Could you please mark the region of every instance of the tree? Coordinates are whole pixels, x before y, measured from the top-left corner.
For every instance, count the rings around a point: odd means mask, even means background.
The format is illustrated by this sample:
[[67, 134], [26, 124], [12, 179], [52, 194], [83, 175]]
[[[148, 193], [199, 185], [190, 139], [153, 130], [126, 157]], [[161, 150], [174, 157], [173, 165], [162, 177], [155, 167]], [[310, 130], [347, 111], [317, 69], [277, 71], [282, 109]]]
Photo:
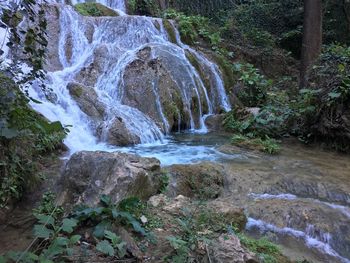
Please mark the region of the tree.
[[322, 42], [322, 0], [304, 0], [304, 13], [303, 32], [302, 49], [301, 56], [300, 79], [300, 87], [302, 88], [307, 86], [308, 82], [308, 71], [313, 62], [317, 59], [321, 52]]

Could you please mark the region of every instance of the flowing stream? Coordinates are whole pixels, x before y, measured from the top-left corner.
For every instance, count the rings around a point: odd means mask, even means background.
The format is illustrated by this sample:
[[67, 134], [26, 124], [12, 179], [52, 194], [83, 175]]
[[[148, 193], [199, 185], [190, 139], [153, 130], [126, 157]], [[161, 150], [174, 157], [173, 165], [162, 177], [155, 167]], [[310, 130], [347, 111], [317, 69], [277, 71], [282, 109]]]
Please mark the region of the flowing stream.
[[[310, 151], [288, 146], [283, 148], [283, 155], [279, 157], [269, 157], [236, 149], [228, 151], [220, 147], [228, 140], [227, 136], [207, 134], [206, 118], [223, 110], [227, 111], [231, 109], [230, 101], [225, 91], [224, 83], [218, 66], [200, 52], [184, 44], [174, 24], [170, 22], [176, 40], [172, 42], [162, 19], [139, 16], [127, 16], [124, 0], [102, 0], [96, 1], [117, 11], [121, 16], [115, 17], [86, 18], [80, 15], [63, 0], [57, 1], [51, 0], [50, 4], [59, 10], [57, 43], [50, 43], [55, 51], [58, 63], [47, 74], [46, 84], [52, 90], [47, 94], [33, 84], [29, 95], [42, 103], [32, 103], [33, 108], [52, 121], [59, 121], [65, 125], [70, 125], [70, 131], [65, 141], [71, 153], [84, 150], [124, 151], [160, 159], [162, 165], [187, 164], [202, 161], [213, 161], [223, 164], [231, 180], [226, 193], [227, 201], [239, 204], [246, 208], [249, 219], [246, 231], [252, 235], [268, 234], [274, 240], [283, 245], [285, 253], [297, 259], [304, 258], [317, 262], [350, 262], [350, 175], [349, 158], [325, 153], [314, 156], [315, 151]], [[188, 113], [187, 132], [173, 134], [161, 98], [161, 91], [158, 83], [162, 76], [157, 76], [150, 87], [155, 100], [145, 102], [156, 105], [156, 113], [160, 121], [156, 121], [138, 108], [124, 103], [127, 93], [124, 77], [128, 67], [138, 59], [139, 53], [149, 47], [151, 59], [160, 59], [181, 93], [181, 103]], [[89, 83], [105, 107], [101, 136], [97, 136], [91, 117], [84, 113], [67, 89], [68, 83], [83, 80]], [[140, 144], [132, 147], [119, 147], [108, 145], [106, 138], [107, 129], [114, 123], [116, 117], [122, 119], [129, 131], [140, 139]], [[186, 54], [191, 54], [207, 72], [211, 79], [209, 87], [198, 70], [191, 63]], [[179, 112], [177, 128], [183, 127], [184, 118]], [[92, 65], [96, 66], [87, 75], [81, 74]], [[197, 102], [198, 109], [193, 110], [193, 97]], [[79, 0], [72, 0], [73, 4], [84, 2]]]

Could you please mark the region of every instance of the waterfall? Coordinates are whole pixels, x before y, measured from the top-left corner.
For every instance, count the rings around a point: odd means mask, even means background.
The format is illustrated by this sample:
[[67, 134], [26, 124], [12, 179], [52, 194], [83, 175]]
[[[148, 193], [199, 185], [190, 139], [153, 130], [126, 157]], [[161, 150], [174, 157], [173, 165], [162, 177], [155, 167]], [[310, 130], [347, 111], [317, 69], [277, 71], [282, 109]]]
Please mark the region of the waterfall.
[[[153, 80], [150, 88], [154, 99], [146, 103], [155, 105], [158, 121], [154, 120], [145, 112], [130, 104], [125, 104], [129, 87], [124, 82], [124, 77], [129, 66], [139, 59], [139, 53], [146, 49], [150, 49], [150, 60], [161, 61], [161, 65], [170, 75], [180, 95], [184, 111], [188, 114], [188, 120], [184, 118], [180, 112], [176, 113], [178, 129], [185, 126], [193, 131], [206, 132], [205, 117], [217, 113], [219, 108], [227, 111], [231, 107], [225, 91], [221, 74], [217, 66], [199, 52], [182, 43], [177, 28], [173, 25], [178, 43], [171, 43], [162, 19], [140, 16], [99, 17], [95, 18], [82, 16], [77, 13], [72, 6], [64, 4], [64, 0], [50, 1], [59, 10], [59, 29], [57, 43], [48, 43], [57, 45], [57, 58], [62, 67], [47, 73], [46, 84], [50, 90], [50, 96], [34, 85], [30, 90], [30, 96], [37, 100], [42, 101], [42, 104], [32, 103], [33, 108], [52, 121], [60, 121], [65, 125], [72, 126], [65, 142], [72, 152], [83, 150], [107, 149], [106, 136], [108, 130], [116, 118], [121, 119], [130, 133], [139, 138], [141, 143], [145, 144], [163, 140], [165, 134], [169, 133], [171, 129], [160, 94], [158, 83], [161, 77], [157, 76]], [[78, 104], [71, 96], [66, 88], [69, 82], [78, 82], [94, 90], [99, 100], [106, 108], [101, 133], [98, 137], [94, 122], [87, 114], [82, 111]], [[191, 63], [187, 56], [188, 51], [209, 71], [211, 81], [211, 87], [206, 87], [200, 73]], [[99, 0], [95, 2], [126, 12], [125, 1]], [[84, 2], [79, 0], [72, 0], [72, 4]], [[183, 121], [188, 121], [187, 125], [183, 125]]]

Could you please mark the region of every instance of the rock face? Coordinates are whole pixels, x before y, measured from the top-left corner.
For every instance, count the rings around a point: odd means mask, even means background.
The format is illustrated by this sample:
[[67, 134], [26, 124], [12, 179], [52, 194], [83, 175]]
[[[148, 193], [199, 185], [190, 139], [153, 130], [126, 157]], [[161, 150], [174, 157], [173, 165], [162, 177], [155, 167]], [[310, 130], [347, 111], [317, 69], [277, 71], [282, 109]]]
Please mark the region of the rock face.
[[[190, 111], [189, 107], [194, 108], [194, 105], [184, 105], [181, 95], [181, 90], [178, 83], [173, 79], [172, 72], [166, 69], [165, 62], [162, 57], [154, 58], [150, 54], [159, 47], [146, 47], [137, 53], [137, 58], [126, 67], [123, 79], [125, 93], [122, 100], [122, 103], [138, 109], [146, 115], [151, 117], [163, 130], [173, 130], [177, 131], [180, 128], [188, 128], [190, 125]], [[199, 119], [195, 120], [198, 125]], [[178, 127], [180, 122], [182, 127]]]
[[175, 195], [180, 194], [189, 197], [197, 197], [202, 199], [208, 199], [217, 198], [221, 193], [223, 188], [224, 182], [224, 168], [219, 164], [207, 162], [191, 165], [174, 165], [167, 168], [168, 171], [172, 178], [172, 182], [169, 190], [170, 194]]
[[139, 156], [125, 153], [91, 152], [84, 151], [74, 154], [68, 162], [62, 177], [62, 188], [63, 192], [59, 198], [61, 203], [70, 204], [84, 203], [90, 205], [95, 205], [99, 203], [100, 196], [104, 194], [111, 197], [113, 202], [118, 202], [128, 196], [135, 196], [143, 199], [148, 198], [158, 192], [160, 184], [159, 178], [160, 174], [160, 162], [154, 158], [143, 158]]

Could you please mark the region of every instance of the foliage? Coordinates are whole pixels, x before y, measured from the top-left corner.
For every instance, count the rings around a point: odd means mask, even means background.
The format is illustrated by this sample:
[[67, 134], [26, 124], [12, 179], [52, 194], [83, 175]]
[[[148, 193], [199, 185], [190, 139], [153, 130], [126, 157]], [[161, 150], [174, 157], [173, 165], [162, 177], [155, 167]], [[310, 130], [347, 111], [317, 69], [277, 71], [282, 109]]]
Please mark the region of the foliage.
[[74, 247], [79, 245], [82, 238], [79, 234], [75, 234], [79, 227], [87, 226], [95, 224], [94, 238], [96, 242], [96, 250], [107, 256], [123, 258], [127, 255], [126, 244], [118, 235], [108, 229], [115, 223], [119, 223], [117, 219], [122, 219], [134, 226], [135, 230], [144, 235], [145, 232], [136, 220], [129, 213], [116, 211], [116, 206], [111, 203], [111, 199], [107, 196], [101, 196], [101, 207], [79, 209], [73, 213], [71, 217], [65, 218], [61, 218], [62, 207], [58, 206], [54, 204], [54, 196], [51, 192], [44, 195], [41, 205], [34, 211], [34, 215], [37, 219], [39, 223], [34, 226], [34, 240], [26, 251], [22, 252], [10, 252], [5, 255], [6, 259], [18, 262], [48, 262], [63, 262], [68, 258], [74, 256]]
[[6, 206], [11, 199], [19, 199], [25, 190], [29, 188], [39, 178], [36, 174], [36, 167], [42, 155], [52, 151], [60, 145], [68, 130], [62, 127], [59, 122], [50, 123], [28, 106], [29, 99], [22, 93], [14, 82], [0, 72], [0, 146], [1, 144], [0, 155], [1, 159], [0, 166], [0, 207]]
[[242, 244], [246, 247], [251, 251], [257, 254], [257, 255], [262, 262], [267, 263], [276, 263], [280, 262], [279, 259], [280, 254], [281, 256], [281, 251], [279, 247], [269, 241], [265, 238], [259, 239], [257, 240], [246, 236], [246, 235], [242, 234], [238, 234], [238, 236]]
[[37, 208], [33, 209], [33, 213], [39, 215], [49, 215], [56, 219], [58, 219], [63, 213], [63, 208], [59, 206], [56, 206], [55, 203], [56, 195], [52, 192], [47, 192], [43, 194], [40, 205]]
[[250, 107], [254, 107], [263, 105], [266, 101], [267, 94], [266, 93], [268, 88], [271, 86], [272, 82], [271, 80], [267, 80], [264, 75], [260, 74], [258, 69], [251, 64], [247, 63], [240, 64], [242, 63], [235, 63], [233, 67], [236, 73], [239, 74], [239, 80], [242, 82], [243, 86], [238, 94], [238, 98], [242, 101], [244, 105]]
[[73, 248], [80, 240], [82, 236], [73, 234], [74, 230], [78, 224], [77, 220], [70, 218], [61, 219], [60, 215], [62, 214], [63, 208], [54, 204], [55, 195], [52, 193], [45, 193], [43, 197], [42, 201], [38, 208], [34, 210], [34, 215], [38, 221], [36, 225], [34, 225], [34, 240], [25, 252], [9, 252], [4, 256], [8, 259], [17, 262], [48, 262], [46, 263], [62, 261], [65, 257], [73, 255]]
[[92, 16], [96, 17], [105, 16], [110, 16], [115, 17], [113, 16], [118, 16], [118, 13], [111, 9], [101, 4], [97, 3], [79, 3], [75, 5], [74, 4], [74, 9], [79, 13], [84, 16]]
[[222, 233], [227, 232], [227, 229], [237, 229], [235, 223], [230, 221], [233, 218], [230, 218], [221, 213], [208, 209], [204, 203], [199, 203], [194, 211], [190, 211], [184, 207], [182, 217], [176, 219], [176, 222], [180, 230], [179, 235], [173, 236], [168, 236], [167, 239], [170, 244], [175, 251], [175, 254], [169, 257], [167, 262], [193, 262], [194, 259], [192, 254], [196, 250], [200, 250], [211, 244], [213, 238], [217, 238]]
[[139, 198], [135, 197], [130, 197], [121, 201], [118, 206], [119, 210], [121, 211], [130, 213], [133, 217], [141, 219], [141, 217], [145, 217], [147, 220], [147, 222], [144, 222], [143, 225], [144, 226], [146, 230], [151, 230], [155, 228], [159, 228], [163, 226], [163, 222], [161, 218], [158, 217], [151, 212], [149, 207], [147, 203], [141, 201]]
[[102, 206], [93, 208], [84, 206], [78, 207], [74, 212], [72, 216], [81, 222], [89, 223], [95, 226], [94, 231], [94, 235], [97, 237], [103, 237], [104, 231], [109, 229], [113, 223], [119, 223], [127, 226], [131, 226], [134, 231], [144, 236], [147, 236], [147, 232], [145, 230], [134, 216], [128, 212], [118, 210], [116, 205], [113, 204], [111, 198], [108, 196], [103, 195], [101, 198], [101, 202]]
[[[36, 78], [43, 78], [44, 76], [43, 67], [46, 49], [48, 43], [46, 37], [46, 32], [47, 23], [44, 10], [41, 4], [36, 4], [36, 1], [32, 0], [22, 0], [20, 1], [8, 1], [4, 4], [0, 3], [1, 8], [4, 12], [0, 20], [1, 26], [6, 28], [7, 31], [11, 33], [10, 41], [6, 44], [9, 48], [21, 50], [26, 56], [28, 61], [32, 68], [30, 73], [20, 81], [22, 84], [27, 82]], [[28, 23], [28, 27], [24, 29], [17, 26], [21, 18], [25, 18]], [[14, 68], [13, 64], [12, 68]]]
[[170, 179], [169, 175], [165, 172], [163, 172], [160, 177], [160, 185], [159, 189], [160, 193], [165, 193], [167, 191], [169, 184]]
[[216, 31], [210, 27], [210, 21], [208, 18], [201, 16], [188, 16], [183, 13], [176, 11], [172, 9], [168, 9], [163, 13], [164, 18], [169, 19], [173, 19], [177, 21], [182, 40], [186, 43], [192, 45], [197, 43], [201, 38], [209, 43], [212, 48], [217, 48], [221, 40], [220, 32]]

